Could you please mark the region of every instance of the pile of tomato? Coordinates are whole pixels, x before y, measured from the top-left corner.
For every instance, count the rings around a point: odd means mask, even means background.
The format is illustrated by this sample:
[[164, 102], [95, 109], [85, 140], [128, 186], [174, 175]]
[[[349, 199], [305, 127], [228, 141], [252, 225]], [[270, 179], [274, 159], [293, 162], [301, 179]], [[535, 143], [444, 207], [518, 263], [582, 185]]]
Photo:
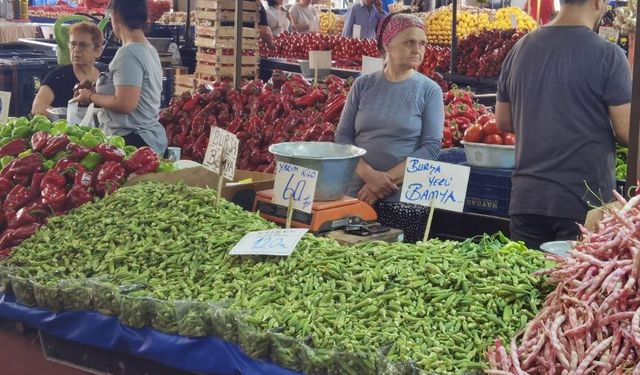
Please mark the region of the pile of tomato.
[[495, 115], [491, 113], [488, 113], [479, 117], [476, 123], [466, 129], [463, 138], [465, 142], [490, 144], [499, 145], [515, 145], [516, 139], [515, 134], [501, 131], [498, 126], [496, 120]]

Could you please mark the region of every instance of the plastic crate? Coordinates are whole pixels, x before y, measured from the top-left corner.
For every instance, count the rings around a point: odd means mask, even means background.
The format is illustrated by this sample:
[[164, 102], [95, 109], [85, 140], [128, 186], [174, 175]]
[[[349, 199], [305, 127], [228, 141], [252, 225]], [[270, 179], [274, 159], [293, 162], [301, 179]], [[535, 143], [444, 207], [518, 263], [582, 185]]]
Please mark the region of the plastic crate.
[[466, 163], [467, 159], [466, 160], [466, 155], [464, 149], [460, 147], [456, 147], [454, 148], [442, 149], [438, 157], [437, 161], [453, 164], [461, 164]]
[[466, 212], [475, 213], [503, 217], [509, 217], [509, 210], [511, 187], [511, 177], [514, 170], [506, 169], [496, 169], [471, 167], [471, 169], [464, 210]]

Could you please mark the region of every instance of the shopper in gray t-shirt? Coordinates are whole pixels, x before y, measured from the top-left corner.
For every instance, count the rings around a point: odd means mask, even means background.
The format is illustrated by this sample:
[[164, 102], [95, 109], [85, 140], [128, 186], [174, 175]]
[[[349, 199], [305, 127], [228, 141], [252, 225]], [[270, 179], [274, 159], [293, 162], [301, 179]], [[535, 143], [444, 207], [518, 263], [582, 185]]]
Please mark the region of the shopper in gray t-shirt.
[[630, 68], [623, 51], [615, 45], [600, 38], [591, 28], [600, 20], [607, 3], [602, 0], [565, 0], [557, 18], [549, 24], [523, 38], [512, 50], [505, 61], [498, 85], [497, 121], [502, 130], [516, 132], [516, 166], [512, 179], [512, 189], [510, 210], [512, 239], [525, 241], [530, 247], [536, 248], [546, 241], [575, 239], [580, 234], [576, 222], [583, 222], [590, 205], [596, 205], [612, 199], [612, 191], [615, 187], [614, 164], [616, 139], [623, 144], [628, 144], [629, 131], [631, 88]]

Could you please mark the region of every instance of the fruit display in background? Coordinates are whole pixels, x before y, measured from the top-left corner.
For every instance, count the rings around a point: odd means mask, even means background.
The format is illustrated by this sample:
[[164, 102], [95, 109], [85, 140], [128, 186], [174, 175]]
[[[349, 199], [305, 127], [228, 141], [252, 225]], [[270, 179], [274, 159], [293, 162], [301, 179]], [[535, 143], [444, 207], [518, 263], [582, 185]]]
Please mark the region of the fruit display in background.
[[320, 21], [320, 31], [322, 34], [335, 35], [341, 35], [344, 27], [345, 17], [340, 15], [337, 15], [332, 12], [322, 12], [319, 17]]
[[160, 19], [164, 13], [170, 11], [172, 4], [170, 0], [147, 0], [147, 13], [148, 11], [147, 20], [150, 23], [154, 23]]
[[451, 51], [450, 47], [443, 47], [432, 45], [427, 45], [425, 52], [423, 63], [421, 65], [418, 69], [422, 74], [429, 75], [434, 73], [437, 71], [443, 72], [449, 70], [451, 58]]
[[[186, 24], [186, 20], [187, 14], [186, 12], [164, 12], [160, 18], [156, 23], [166, 25], [182, 25]], [[191, 11], [191, 23], [195, 25], [196, 19], [195, 14], [196, 16], [196, 11]]]
[[461, 41], [458, 46], [459, 53], [458, 72], [466, 76], [475, 77], [494, 77], [499, 76], [502, 65], [507, 55], [519, 39], [523, 37], [525, 33], [512, 29], [507, 30], [486, 30], [476, 34], [471, 35]]

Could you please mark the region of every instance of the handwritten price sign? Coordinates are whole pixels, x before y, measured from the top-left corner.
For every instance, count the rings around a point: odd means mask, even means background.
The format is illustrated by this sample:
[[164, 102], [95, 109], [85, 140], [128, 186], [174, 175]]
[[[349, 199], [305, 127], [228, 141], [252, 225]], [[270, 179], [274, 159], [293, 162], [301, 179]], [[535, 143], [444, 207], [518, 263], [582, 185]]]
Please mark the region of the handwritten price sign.
[[304, 212], [311, 213], [318, 175], [318, 171], [310, 169], [284, 162], [278, 162], [276, 166], [276, 176], [274, 184], [274, 194], [273, 203], [287, 207], [291, 198], [293, 199], [293, 208]]
[[408, 158], [406, 164], [405, 176], [402, 188], [401, 197], [402, 202], [425, 206], [431, 206], [432, 202], [435, 208], [458, 212], [463, 211], [470, 171], [469, 167], [426, 160], [415, 158]]
[[292, 253], [304, 234], [309, 230], [306, 229], [279, 229], [273, 230], [255, 232], [251, 232], [244, 236], [229, 253], [231, 255], [261, 255], [284, 256], [288, 256]]
[[239, 145], [239, 140], [234, 134], [222, 129], [218, 127], [212, 127], [210, 133], [209, 144], [203, 162], [203, 166], [214, 173], [219, 173], [222, 166], [222, 176], [229, 180], [233, 180], [235, 172], [235, 168]]

